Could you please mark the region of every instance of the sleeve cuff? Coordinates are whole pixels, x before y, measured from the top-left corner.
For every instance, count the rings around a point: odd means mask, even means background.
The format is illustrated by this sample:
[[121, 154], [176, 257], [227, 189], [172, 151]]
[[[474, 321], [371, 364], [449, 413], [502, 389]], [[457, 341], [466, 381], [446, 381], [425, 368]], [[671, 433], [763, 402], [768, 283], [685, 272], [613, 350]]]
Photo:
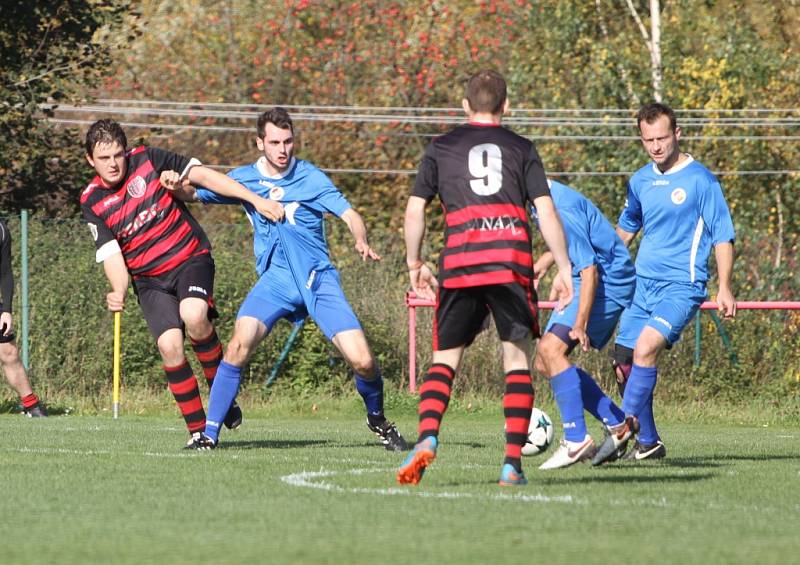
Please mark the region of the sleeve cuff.
[[121, 249], [118, 242], [114, 239], [102, 245], [96, 252], [96, 262], [100, 263], [104, 261], [111, 256], [117, 253], [121, 253]]
[[180, 175], [180, 180], [183, 180], [188, 174], [189, 170], [193, 167], [202, 165], [201, 161], [195, 158], [191, 158], [189, 162]]

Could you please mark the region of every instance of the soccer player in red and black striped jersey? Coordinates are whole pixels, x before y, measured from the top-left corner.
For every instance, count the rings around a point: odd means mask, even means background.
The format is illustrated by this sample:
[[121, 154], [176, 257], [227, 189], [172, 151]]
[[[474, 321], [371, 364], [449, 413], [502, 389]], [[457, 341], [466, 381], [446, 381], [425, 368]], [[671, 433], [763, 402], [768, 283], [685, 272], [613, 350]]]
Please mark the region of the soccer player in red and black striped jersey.
[[[122, 311], [130, 276], [150, 331], [157, 341], [168, 383], [192, 436], [186, 447], [193, 447], [205, 427], [205, 413], [194, 374], [184, 355], [184, 329], [188, 334], [210, 388], [222, 355], [222, 347], [211, 320], [217, 316], [213, 301], [214, 264], [208, 238], [182, 202], [161, 185], [161, 174], [179, 170], [182, 177], [224, 195], [252, 203], [260, 213], [271, 219], [280, 219], [284, 212], [278, 204], [259, 197], [225, 175], [201, 165], [199, 161], [157, 148], [141, 146], [128, 151], [125, 133], [119, 124], [110, 120], [99, 120], [88, 129], [85, 142], [86, 158], [97, 174], [80, 197], [83, 216], [88, 223], [96, 245], [96, 261], [101, 263], [113, 290], [107, 294], [108, 310]], [[228, 427], [237, 427], [241, 422], [241, 410], [234, 404], [225, 422]]]
[[[532, 203], [537, 211], [541, 233], [555, 259], [559, 271], [555, 283], [562, 308], [572, 299], [571, 269], [562, 224], [551, 199], [543, 165], [533, 143], [501, 126], [501, 118], [509, 109], [505, 79], [495, 71], [484, 70], [470, 78], [462, 105], [470, 121], [433, 141], [425, 151], [405, 214], [405, 237], [412, 290], [420, 297], [436, 299], [433, 362], [420, 388], [419, 440], [396, 475], [400, 484], [416, 484], [437, 453], [439, 427], [450, 398], [452, 382], [466, 347], [477, 337], [491, 312], [502, 344], [505, 379], [504, 407], [506, 435], [506, 450], [499, 483], [505, 486], [526, 484], [520, 461], [521, 449], [525, 442], [534, 398], [530, 368], [532, 338], [539, 338], [528, 205]], [[445, 247], [440, 256], [438, 282], [421, 257], [426, 205], [438, 194], [445, 213]]]
[[11, 234], [5, 222], [0, 219], [0, 295], [2, 299], [0, 303], [0, 363], [7, 381], [19, 396], [23, 409], [23, 413], [29, 417], [47, 417], [47, 412], [32, 388], [24, 366], [20, 359], [18, 349], [14, 343], [15, 337], [13, 326], [12, 309], [14, 285], [11, 252]]

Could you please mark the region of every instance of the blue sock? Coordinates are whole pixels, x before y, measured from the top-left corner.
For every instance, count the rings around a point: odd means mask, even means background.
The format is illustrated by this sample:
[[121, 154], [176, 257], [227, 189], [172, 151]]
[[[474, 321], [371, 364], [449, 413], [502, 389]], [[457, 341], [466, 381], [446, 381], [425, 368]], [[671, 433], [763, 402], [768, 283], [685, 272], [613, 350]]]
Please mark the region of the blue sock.
[[363, 399], [367, 412], [368, 419], [371, 424], [381, 423], [385, 418], [384, 412], [383, 379], [379, 369], [376, 369], [375, 379], [369, 380], [355, 372], [355, 379], [356, 389]]
[[660, 438], [656, 428], [653, 411], [653, 396], [652, 392], [644, 408], [638, 417], [640, 429], [638, 436], [639, 443], [650, 445], [654, 444], [660, 440]]
[[619, 424], [624, 420], [624, 413], [602, 390], [592, 376], [582, 369], [577, 368], [580, 379], [581, 392], [585, 409], [605, 425], [612, 426]]
[[228, 411], [238, 392], [241, 376], [241, 369], [222, 360], [218, 368], [210, 394], [205, 432], [207, 436], [216, 442], [218, 440], [220, 428]]
[[622, 408], [626, 415], [631, 415], [639, 417], [645, 409], [648, 399], [652, 397], [653, 391], [655, 387], [657, 378], [657, 367], [643, 367], [633, 363], [632, 369], [625, 390]]
[[550, 379], [550, 384], [562, 418], [565, 439], [574, 442], [582, 442], [587, 434], [583, 412], [583, 403], [582, 399], [579, 374], [574, 366], [570, 367]]

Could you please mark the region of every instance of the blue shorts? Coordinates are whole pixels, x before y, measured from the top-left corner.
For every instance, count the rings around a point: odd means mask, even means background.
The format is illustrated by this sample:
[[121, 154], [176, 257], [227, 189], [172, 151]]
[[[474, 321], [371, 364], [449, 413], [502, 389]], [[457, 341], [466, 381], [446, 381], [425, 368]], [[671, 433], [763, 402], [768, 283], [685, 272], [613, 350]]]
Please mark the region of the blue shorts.
[[[586, 332], [592, 347], [599, 350], [607, 344], [611, 337], [625, 307], [618, 303], [603, 296], [596, 296], [591, 309]], [[553, 332], [572, 349], [578, 342], [569, 338], [567, 334], [562, 336], [562, 332], [552, 327], [557, 324], [570, 329], [574, 326], [579, 306], [579, 296], [580, 284], [574, 284], [574, 298], [562, 312], [553, 311], [544, 332]]]
[[312, 304], [306, 304], [302, 294], [293, 281], [284, 278], [276, 285], [276, 273], [268, 270], [262, 275], [246, 297], [237, 314], [237, 318], [245, 316], [255, 318], [265, 324], [268, 333], [279, 319], [284, 318], [292, 322], [298, 322], [307, 316], [311, 317], [329, 339], [344, 331], [362, 328], [342, 290], [338, 273], [335, 269], [316, 272], [311, 290]]
[[677, 342], [684, 328], [694, 317], [707, 295], [705, 285], [662, 281], [637, 276], [637, 285], [632, 305], [621, 315], [616, 343], [634, 350], [638, 338], [645, 326], [650, 326], [661, 334], [670, 346]]

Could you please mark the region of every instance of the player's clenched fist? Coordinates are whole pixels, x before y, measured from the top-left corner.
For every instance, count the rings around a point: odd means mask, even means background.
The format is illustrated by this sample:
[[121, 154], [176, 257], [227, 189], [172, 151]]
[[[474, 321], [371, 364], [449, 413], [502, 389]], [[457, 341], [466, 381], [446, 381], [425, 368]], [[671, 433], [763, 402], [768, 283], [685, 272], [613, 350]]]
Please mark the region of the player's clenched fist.
[[182, 185], [180, 174], [176, 171], [171, 170], [167, 170], [162, 172], [160, 176], [160, 182], [163, 187], [168, 190], [172, 191], [180, 189]]
[[122, 311], [124, 306], [125, 291], [112, 291], [107, 294], [107, 304], [109, 311], [115, 312]]
[[258, 196], [255, 196], [255, 201], [253, 204], [258, 212], [269, 220], [279, 222], [284, 216], [284, 208], [279, 202]]

